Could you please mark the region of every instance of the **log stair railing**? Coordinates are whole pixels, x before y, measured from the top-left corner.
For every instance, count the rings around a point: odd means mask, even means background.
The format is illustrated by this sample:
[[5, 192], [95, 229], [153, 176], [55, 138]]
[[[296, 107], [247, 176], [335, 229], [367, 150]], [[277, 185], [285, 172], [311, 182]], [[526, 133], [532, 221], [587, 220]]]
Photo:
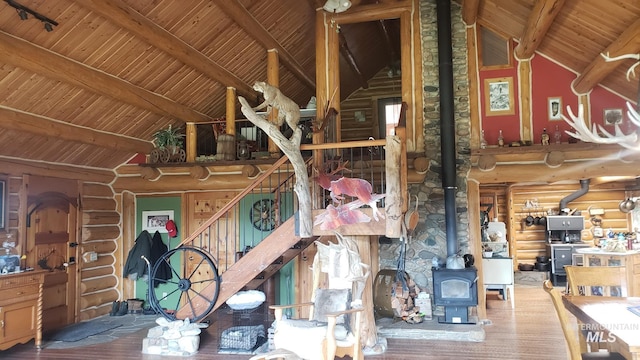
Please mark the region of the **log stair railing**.
[[[209, 315], [221, 306], [232, 296], [240, 290], [255, 289], [315, 241], [319, 237], [303, 238], [295, 235], [295, 215], [291, 217], [275, 228], [273, 232], [226, 269], [218, 269], [221, 273], [220, 287], [217, 300]], [[215, 214], [181, 242], [178, 246], [189, 245], [198, 247], [198, 239], [210, 236], [217, 222], [225, 221], [225, 216], [237, 206], [244, 197], [251, 193], [289, 160], [284, 155], [270, 168], [255, 179], [253, 183], [241, 192]], [[194, 311], [200, 314], [206, 310], [210, 304], [204, 298], [196, 297], [188, 307], [182, 306], [177, 312], [177, 318], [185, 318]], [[216, 287], [212, 285], [201, 290], [202, 295], [207, 298], [212, 298]], [[211, 251], [205, 247], [204, 251]]]

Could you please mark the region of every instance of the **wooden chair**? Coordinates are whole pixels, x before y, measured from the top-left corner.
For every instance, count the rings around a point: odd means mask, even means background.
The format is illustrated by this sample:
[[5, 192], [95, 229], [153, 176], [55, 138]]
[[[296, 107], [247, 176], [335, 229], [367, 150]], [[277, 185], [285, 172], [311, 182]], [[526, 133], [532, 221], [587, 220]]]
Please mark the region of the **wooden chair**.
[[[577, 296], [618, 296], [627, 297], [627, 290], [626, 271], [624, 267], [595, 266], [591, 267], [579, 266], [565, 266], [569, 291], [570, 294]], [[580, 331], [579, 334], [580, 339], [581, 351], [598, 351], [606, 345], [596, 342], [590, 342], [582, 341], [586, 339], [585, 331]]]
[[627, 286], [626, 271], [625, 267], [593, 266], [594, 267], [576, 266], [565, 266], [570, 294], [575, 295], [598, 296], [618, 296], [627, 297]]
[[625, 358], [620, 353], [607, 352], [592, 352], [582, 353], [580, 347], [577, 334], [569, 321], [569, 318], [566, 310], [562, 302], [562, 294], [555, 288], [550, 280], [546, 280], [543, 284], [543, 289], [550, 294], [555, 310], [560, 321], [564, 336], [568, 346], [570, 358], [571, 360], [590, 359], [602, 359], [621, 360]]
[[[294, 353], [303, 359], [322, 360], [333, 360], [336, 356], [343, 357], [348, 355], [355, 360], [363, 360], [361, 336], [361, 317], [363, 310], [361, 298], [365, 281], [369, 274], [368, 266], [360, 262], [360, 256], [355, 247], [337, 234], [340, 243], [325, 245], [317, 241], [318, 251], [313, 262], [313, 288], [310, 302], [299, 304], [270, 306], [274, 311], [275, 320], [274, 345], [276, 349], [284, 349]], [[284, 309], [309, 307], [309, 316], [303, 319], [286, 319], [283, 313]], [[320, 288], [320, 277], [324, 271], [328, 275], [328, 287], [324, 289]]]

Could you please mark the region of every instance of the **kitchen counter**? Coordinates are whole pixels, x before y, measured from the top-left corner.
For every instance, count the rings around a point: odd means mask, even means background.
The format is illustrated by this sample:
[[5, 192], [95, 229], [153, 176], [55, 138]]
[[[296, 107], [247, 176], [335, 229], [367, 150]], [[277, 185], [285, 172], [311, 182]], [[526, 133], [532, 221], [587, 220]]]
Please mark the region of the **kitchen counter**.
[[600, 248], [596, 247], [591, 247], [587, 248], [584, 248], [576, 249], [576, 253], [584, 254], [605, 255], [619, 255], [623, 256], [628, 255], [632, 255], [640, 253], [640, 251], [638, 250], [628, 250], [624, 252], [605, 251]]

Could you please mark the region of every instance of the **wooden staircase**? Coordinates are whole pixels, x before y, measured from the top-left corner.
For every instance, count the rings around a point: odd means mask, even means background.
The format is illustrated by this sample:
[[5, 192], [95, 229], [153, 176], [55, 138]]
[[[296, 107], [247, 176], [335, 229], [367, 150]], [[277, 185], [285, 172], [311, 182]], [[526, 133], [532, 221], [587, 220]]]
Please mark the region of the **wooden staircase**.
[[[295, 217], [291, 217], [284, 223], [278, 227], [267, 237], [230, 267], [221, 275], [220, 287], [217, 300], [211, 312], [223, 305], [229, 298], [239, 291], [245, 289], [255, 289], [291, 260], [299, 254], [319, 237], [307, 238], [301, 238], [295, 235]], [[201, 314], [211, 305], [203, 297], [195, 297], [187, 310], [185, 305], [177, 311], [177, 318], [181, 319], [187, 317], [193, 312]], [[215, 286], [211, 285], [202, 290], [202, 295], [207, 298], [214, 298]]]

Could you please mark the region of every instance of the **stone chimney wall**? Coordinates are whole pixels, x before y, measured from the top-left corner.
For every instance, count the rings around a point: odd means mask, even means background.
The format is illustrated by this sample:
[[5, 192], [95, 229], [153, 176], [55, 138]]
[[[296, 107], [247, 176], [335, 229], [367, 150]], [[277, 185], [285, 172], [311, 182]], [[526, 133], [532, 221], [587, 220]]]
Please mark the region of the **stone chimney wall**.
[[[440, 131], [438, 55], [436, 9], [436, 0], [422, 0], [420, 4], [421, 20], [424, 100], [423, 98], [425, 148], [427, 157], [432, 162], [423, 184], [412, 184], [408, 190], [412, 208], [417, 194], [419, 201], [420, 221], [407, 248], [405, 269], [420, 288], [425, 288], [432, 294], [432, 279], [431, 270], [433, 257], [438, 256], [444, 260], [447, 254], [444, 209], [444, 192], [442, 188], [440, 144]], [[456, 194], [457, 230], [461, 255], [468, 252], [469, 246], [466, 176], [470, 168], [470, 138], [469, 91], [467, 73], [466, 26], [462, 21], [460, 5], [452, 1], [452, 20], [455, 121], [457, 161], [457, 190]], [[398, 239], [393, 239], [391, 244], [380, 244], [380, 269], [397, 268], [400, 245]]]

